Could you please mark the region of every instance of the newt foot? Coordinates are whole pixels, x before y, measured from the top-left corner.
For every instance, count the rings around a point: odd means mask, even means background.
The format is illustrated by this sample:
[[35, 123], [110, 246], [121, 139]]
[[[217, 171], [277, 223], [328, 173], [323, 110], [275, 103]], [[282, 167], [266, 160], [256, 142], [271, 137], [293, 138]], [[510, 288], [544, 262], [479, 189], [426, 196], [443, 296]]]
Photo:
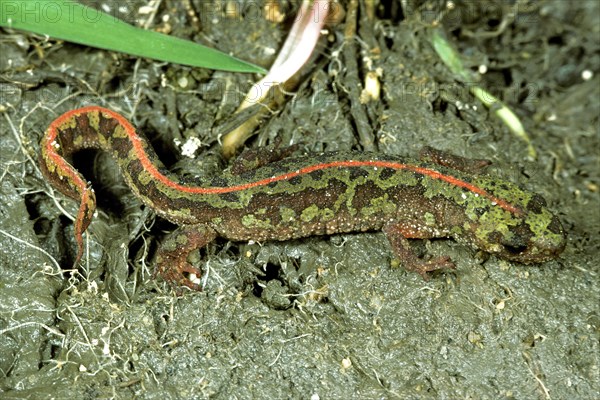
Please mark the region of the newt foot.
[[188, 287], [190, 290], [199, 291], [202, 289], [200, 285], [200, 278], [202, 275], [202, 271], [186, 262], [178, 265], [159, 265], [154, 275], [159, 275], [167, 282], [178, 290], [182, 286]]
[[419, 259], [412, 260], [405, 264], [405, 268], [406, 270], [415, 272], [421, 275], [424, 280], [428, 281], [430, 277], [428, 273], [438, 270], [445, 269], [455, 269], [456, 266], [452, 260], [447, 256], [441, 256], [427, 261]]

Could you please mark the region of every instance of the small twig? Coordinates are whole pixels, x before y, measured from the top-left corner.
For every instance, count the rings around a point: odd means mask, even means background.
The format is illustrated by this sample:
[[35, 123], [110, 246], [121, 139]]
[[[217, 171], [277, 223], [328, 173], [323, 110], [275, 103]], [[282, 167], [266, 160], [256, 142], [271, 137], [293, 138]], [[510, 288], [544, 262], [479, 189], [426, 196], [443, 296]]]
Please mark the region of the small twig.
[[350, 110], [353, 117], [360, 143], [364, 151], [375, 151], [374, 138], [370, 124], [364, 108], [360, 101], [361, 93], [360, 86], [353, 84], [361, 81], [359, 80], [356, 43], [356, 35], [358, 12], [358, 0], [351, 0], [348, 6], [346, 17], [346, 24], [344, 34], [345, 44], [343, 50], [345, 73], [346, 77], [351, 83], [347, 88], [350, 105]]
[[[298, 16], [282, 48], [267, 75], [258, 82], [254, 84], [237, 110], [239, 112], [253, 105], [264, 104], [269, 108], [283, 103], [283, 85], [295, 86], [297, 82], [293, 82], [294, 77], [311, 56], [321, 33], [321, 29], [327, 19], [329, 0], [304, 0]], [[240, 146], [251, 136], [253, 131], [265, 115], [264, 109], [233, 130], [227, 133], [222, 139], [222, 153], [227, 158], [232, 157]], [[268, 98], [271, 94], [272, 98]]]

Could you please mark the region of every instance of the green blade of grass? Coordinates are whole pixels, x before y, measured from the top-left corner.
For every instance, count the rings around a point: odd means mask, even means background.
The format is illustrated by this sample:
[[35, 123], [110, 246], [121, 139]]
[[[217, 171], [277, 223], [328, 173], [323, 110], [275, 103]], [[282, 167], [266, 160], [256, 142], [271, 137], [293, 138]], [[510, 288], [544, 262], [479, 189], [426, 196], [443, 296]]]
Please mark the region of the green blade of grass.
[[185, 40], [155, 32], [137, 28], [101, 11], [83, 5], [73, 1], [63, 0], [0, 0], [0, 26], [23, 30], [67, 41], [152, 59], [198, 67], [239, 72], [266, 73], [264, 69], [210, 48]]
[[430, 33], [430, 41], [434, 49], [446, 66], [459, 78], [464, 82], [472, 82], [474, 78], [470, 71], [466, 70], [463, 65], [461, 57], [444, 37], [443, 37], [439, 29], [432, 29]]
[[[470, 92], [477, 98], [501, 120], [502, 120], [512, 133], [527, 144], [528, 158], [535, 160], [537, 157], [537, 153], [524, 127], [515, 113], [507, 106], [484, 89], [477, 85], [470, 85]], [[464, 83], [469, 83], [476, 79], [470, 71], [464, 67], [460, 55], [444, 37], [439, 29], [432, 29], [430, 33], [430, 42], [438, 55], [445, 65], [455, 74], [458, 79]]]

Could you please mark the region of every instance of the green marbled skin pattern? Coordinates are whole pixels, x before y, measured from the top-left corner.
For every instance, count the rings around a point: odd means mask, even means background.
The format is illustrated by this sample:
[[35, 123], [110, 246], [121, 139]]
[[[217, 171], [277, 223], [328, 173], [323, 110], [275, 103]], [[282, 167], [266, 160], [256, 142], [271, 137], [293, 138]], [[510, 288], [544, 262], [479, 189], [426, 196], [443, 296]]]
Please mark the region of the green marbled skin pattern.
[[[163, 217], [183, 226], [182, 232], [175, 233], [171, 240], [187, 242], [181, 235], [195, 238], [189, 241], [191, 249], [219, 236], [232, 240], [282, 240], [335, 233], [384, 230], [388, 236], [395, 235], [401, 238], [427, 238], [448, 237], [509, 260], [525, 263], [543, 262], [556, 257], [565, 247], [565, 233], [559, 219], [549, 211], [543, 198], [512, 183], [485, 175], [468, 174], [432, 163], [385, 155], [354, 152], [335, 152], [283, 158], [251, 170], [235, 174], [226, 171], [219, 176], [200, 181], [184, 182], [167, 171], [145, 139], [107, 110], [98, 108], [83, 110], [50, 125], [56, 132], [53, 147], [42, 141], [41, 165], [46, 177], [62, 192], [80, 201], [82, 189], [70, 175], [78, 173], [70, 166], [58, 169], [56, 160], [83, 148], [100, 148], [111, 153], [118, 163], [129, 186], [150, 207]], [[227, 193], [190, 193], [179, 189], [178, 185], [199, 188], [232, 188], [314, 166], [349, 160], [360, 161], [383, 161], [399, 165], [421, 167], [472, 185], [509, 204], [519, 212], [513, 212], [501, 207], [489, 198], [433, 176], [402, 168], [385, 168], [369, 166], [327, 167], [263, 185], [234, 190]], [[196, 272], [192, 267], [179, 265], [174, 273], [172, 266], [158, 267], [169, 280], [192, 287], [187, 281], [174, 275], [187, 271]], [[132, 136], [136, 137], [147, 158], [165, 178], [161, 181], [140, 158], [140, 151], [132, 147]], [[172, 254], [163, 257], [159, 254], [159, 262], [188, 263], [179, 255]], [[96, 203], [87, 201], [84, 214], [91, 215]], [[393, 244], [393, 250], [403, 258], [407, 253]], [[83, 222], [82, 233], [92, 218]], [[191, 234], [196, 227], [201, 234]]]

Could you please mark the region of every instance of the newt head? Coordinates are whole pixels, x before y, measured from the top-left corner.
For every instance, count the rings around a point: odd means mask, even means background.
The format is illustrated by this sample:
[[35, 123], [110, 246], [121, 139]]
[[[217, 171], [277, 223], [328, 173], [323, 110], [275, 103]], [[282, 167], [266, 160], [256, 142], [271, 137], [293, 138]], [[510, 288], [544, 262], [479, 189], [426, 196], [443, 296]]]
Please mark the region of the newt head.
[[[470, 225], [473, 243], [478, 248], [504, 259], [526, 264], [545, 262], [555, 258], [564, 250], [566, 243], [566, 233], [558, 217], [550, 212], [546, 206], [545, 200], [540, 196], [522, 189], [515, 185], [510, 185], [513, 196], [509, 196], [513, 203], [521, 212], [514, 213], [492, 207], [488, 208], [485, 212], [478, 216], [476, 221]], [[508, 189], [505, 183], [504, 189]]]
[[501, 237], [497, 245], [499, 250], [496, 254], [502, 258], [526, 264], [544, 262], [555, 258], [564, 250], [566, 243], [566, 234], [558, 217], [552, 214], [545, 208], [539, 213], [535, 213], [529, 212], [525, 217], [522, 223], [509, 229], [510, 234]]

